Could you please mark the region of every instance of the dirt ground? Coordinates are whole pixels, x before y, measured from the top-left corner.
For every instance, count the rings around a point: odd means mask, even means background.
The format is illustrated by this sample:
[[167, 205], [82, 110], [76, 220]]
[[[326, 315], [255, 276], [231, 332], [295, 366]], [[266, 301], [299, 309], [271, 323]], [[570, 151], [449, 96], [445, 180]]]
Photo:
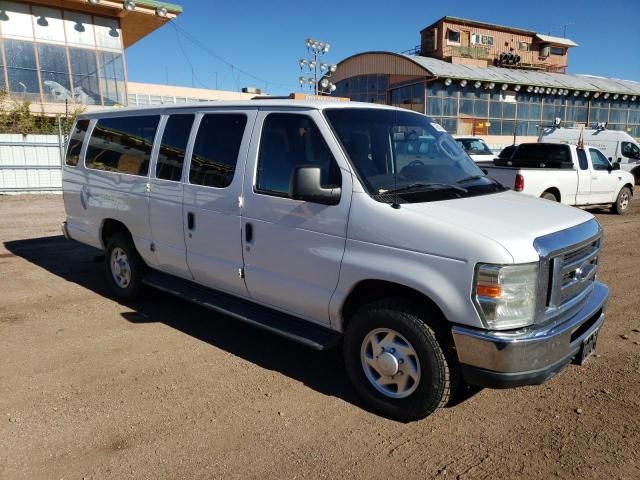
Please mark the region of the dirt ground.
[[339, 351], [320, 353], [159, 293], [142, 303], [121, 304], [107, 294], [102, 265], [93, 259], [99, 252], [77, 243], [64, 240], [58, 228], [64, 214], [61, 195], [0, 197], [0, 479], [249, 478], [436, 478], [440, 479], [519, 478], [640, 478], [640, 300], [634, 286], [640, 271], [640, 202], [629, 216], [596, 213], [606, 232], [600, 276], [612, 289], [605, 326], [599, 338], [597, 354], [583, 367], [571, 366], [544, 385], [510, 390], [484, 390], [417, 423], [400, 424], [370, 413], [357, 400], [347, 380]]

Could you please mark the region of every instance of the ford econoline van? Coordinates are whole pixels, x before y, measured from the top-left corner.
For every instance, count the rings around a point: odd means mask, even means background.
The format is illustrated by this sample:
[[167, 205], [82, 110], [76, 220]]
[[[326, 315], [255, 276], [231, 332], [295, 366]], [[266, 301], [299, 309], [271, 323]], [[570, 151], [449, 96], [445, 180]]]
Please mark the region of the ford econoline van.
[[358, 393], [374, 410], [403, 421], [420, 419], [447, 403], [464, 383], [499, 388], [542, 383], [572, 362], [582, 363], [593, 351], [604, 320], [608, 289], [598, 278], [602, 230], [595, 218], [585, 211], [513, 192], [486, 176], [442, 127], [424, 114], [379, 105], [326, 101], [259, 100], [113, 110], [79, 115], [69, 138], [63, 174], [65, 215], [64, 236], [105, 250], [105, 280], [115, 295], [130, 300], [152, 287], [320, 350], [342, 345], [346, 372]]

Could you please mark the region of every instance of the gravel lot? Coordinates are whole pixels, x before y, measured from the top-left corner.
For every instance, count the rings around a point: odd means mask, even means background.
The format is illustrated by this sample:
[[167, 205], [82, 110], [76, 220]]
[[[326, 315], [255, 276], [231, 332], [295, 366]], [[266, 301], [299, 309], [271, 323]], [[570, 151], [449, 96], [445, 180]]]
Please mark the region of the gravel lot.
[[634, 286], [640, 270], [640, 202], [629, 216], [596, 213], [606, 232], [600, 275], [612, 290], [607, 321], [599, 339], [597, 354], [583, 367], [572, 366], [542, 386], [505, 390], [482, 390], [418, 423], [400, 424], [368, 412], [355, 397], [346, 377], [339, 352], [316, 352], [184, 302], [155, 293], [146, 302], [125, 304], [113, 300], [107, 293], [102, 264], [93, 261], [98, 251], [63, 239], [58, 228], [64, 217], [62, 196], [0, 196], [0, 479], [208, 478], [520, 478], [640, 478], [640, 300]]

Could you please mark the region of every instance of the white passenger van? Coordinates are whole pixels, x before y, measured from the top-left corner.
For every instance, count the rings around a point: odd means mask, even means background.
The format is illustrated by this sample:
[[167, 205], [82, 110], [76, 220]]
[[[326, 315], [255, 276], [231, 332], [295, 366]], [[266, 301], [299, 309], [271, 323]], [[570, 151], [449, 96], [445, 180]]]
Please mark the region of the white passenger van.
[[610, 130], [603, 128], [592, 128], [588, 129], [574, 128], [545, 127], [541, 131], [538, 141], [543, 142], [577, 144], [582, 134], [584, 146], [594, 147], [600, 150], [610, 162], [620, 164], [621, 169], [634, 174], [636, 184], [640, 184], [640, 146], [636, 140], [624, 131]]
[[80, 115], [69, 140], [64, 169], [65, 237], [105, 250], [106, 281], [117, 296], [133, 299], [147, 285], [319, 349], [343, 344], [346, 371], [359, 395], [380, 413], [405, 421], [422, 418], [448, 402], [463, 382], [490, 387], [509, 387], [541, 383], [572, 362], [583, 362], [595, 348], [609, 290], [597, 278], [602, 229], [591, 213], [513, 192], [486, 176], [441, 126], [422, 114], [378, 105], [327, 101], [256, 100], [107, 111]]

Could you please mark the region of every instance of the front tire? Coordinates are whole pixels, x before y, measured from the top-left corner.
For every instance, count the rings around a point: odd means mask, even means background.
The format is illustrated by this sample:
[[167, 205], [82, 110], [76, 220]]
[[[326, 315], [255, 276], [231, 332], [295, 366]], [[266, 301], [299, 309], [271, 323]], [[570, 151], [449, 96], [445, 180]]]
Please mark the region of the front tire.
[[375, 410], [388, 417], [405, 422], [419, 420], [431, 414], [438, 408], [447, 404], [451, 397], [453, 388], [458, 380], [458, 369], [454, 359], [446, 355], [443, 343], [423, 318], [426, 313], [420, 312], [404, 299], [385, 299], [364, 305], [355, 313], [346, 330], [344, 340], [344, 353], [347, 372], [358, 395]]
[[146, 266], [137, 251], [130, 236], [124, 232], [119, 232], [108, 238], [106, 248], [105, 261], [107, 282], [111, 291], [118, 297], [128, 300], [132, 300], [139, 297], [143, 289], [142, 280]]
[[620, 215], [626, 215], [630, 210], [631, 204], [632, 194], [631, 190], [627, 187], [623, 187], [620, 191], [616, 200], [612, 207], [613, 212]]

